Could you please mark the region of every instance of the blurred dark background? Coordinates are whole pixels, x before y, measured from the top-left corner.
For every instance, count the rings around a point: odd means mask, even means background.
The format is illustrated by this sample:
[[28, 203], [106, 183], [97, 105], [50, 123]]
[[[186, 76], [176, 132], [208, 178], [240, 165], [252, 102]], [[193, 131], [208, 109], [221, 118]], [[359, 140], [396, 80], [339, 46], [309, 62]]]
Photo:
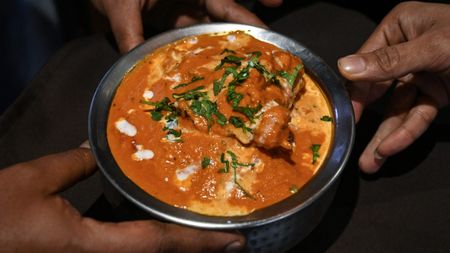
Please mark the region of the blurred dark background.
[[[1, 87], [0, 98], [0, 116], [11, 105], [21, 92], [54, 52], [70, 41], [78, 38], [101, 32], [108, 32], [108, 23], [106, 19], [92, 8], [89, 0], [7, 0], [0, 3], [0, 29], [2, 38], [0, 42], [1, 57], [0, 64]], [[326, 1], [348, 8], [358, 10], [376, 22], [380, 21], [385, 14], [401, 1], [395, 0], [361, 1], [349, 0]], [[280, 8], [270, 9], [262, 6], [255, 0], [238, 1], [253, 11], [268, 24], [280, 17], [298, 8], [305, 7], [317, 1], [309, 0], [286, 0]]]

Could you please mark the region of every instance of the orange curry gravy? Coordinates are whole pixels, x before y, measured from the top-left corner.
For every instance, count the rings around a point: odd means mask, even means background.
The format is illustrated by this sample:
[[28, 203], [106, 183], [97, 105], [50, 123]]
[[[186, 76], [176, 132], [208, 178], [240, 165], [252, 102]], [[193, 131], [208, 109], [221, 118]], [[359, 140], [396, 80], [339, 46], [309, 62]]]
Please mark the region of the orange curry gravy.
[[116, 161], [127, 177], [148, 193], [169, 204], [207, 215], [226, 216], [244, 215], [283, 200], [296, 192], [310, 180], [326, 156], [331, 142], [333, 127], [330, 108], [326, 99], [319, 87], [303, 70], [301, 60], [271, 44], [257, 40], [244, 32], [238, 31], [224, 34], [209, 34], [186, 38], [158, 49], [146, 57], [125, 75], [114, 97], [109, 115], [107, 132], [109, 144]]

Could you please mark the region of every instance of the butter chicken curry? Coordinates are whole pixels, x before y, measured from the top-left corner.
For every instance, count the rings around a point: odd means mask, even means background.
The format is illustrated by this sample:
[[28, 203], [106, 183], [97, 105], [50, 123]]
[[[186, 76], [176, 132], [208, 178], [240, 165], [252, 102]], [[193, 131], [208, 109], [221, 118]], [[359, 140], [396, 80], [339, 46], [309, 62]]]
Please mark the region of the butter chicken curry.
[[301, 59], [273, 45], [256, 39], [244, 32], [237, 31], [224, 34], [208, 34], [186, 38], [158, 49], [146, 57], [125, 75], [113, 99], [109, 115], [107, 132], [108, 140], [113, 156], [126, 176], [148, 193], [166, 203], [206, 215], [223, 216], [245, 215], [285, 199], [299, 190], [310, 180], [328, 152], [333, 132], [333, 121], [329, 105], [319, 86], [305, 71]]

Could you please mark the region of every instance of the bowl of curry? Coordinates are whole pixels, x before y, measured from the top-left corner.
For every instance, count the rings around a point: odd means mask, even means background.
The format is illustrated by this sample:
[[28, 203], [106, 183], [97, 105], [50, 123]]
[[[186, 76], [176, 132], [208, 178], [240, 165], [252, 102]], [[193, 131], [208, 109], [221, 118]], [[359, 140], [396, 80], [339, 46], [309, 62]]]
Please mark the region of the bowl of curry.
[[102, 80], [93, 98], [89, 118], [89, 138], [100, 169], [110, 184], [126, 199], [156, 218], [203, 229], [239, 229], [246, 234], [248, 241], [247, 252], [283, 252], [303, 238], [319, 221], [331, 201], [341, 172], [349, 156], [354, 138], [354, 120], [350, 101], [340, 79], [321, 59], [298, 42], [271, 31], [251, 26], [234, 24], [206, 24], [170, 31], [152, 38], [118, 60]]

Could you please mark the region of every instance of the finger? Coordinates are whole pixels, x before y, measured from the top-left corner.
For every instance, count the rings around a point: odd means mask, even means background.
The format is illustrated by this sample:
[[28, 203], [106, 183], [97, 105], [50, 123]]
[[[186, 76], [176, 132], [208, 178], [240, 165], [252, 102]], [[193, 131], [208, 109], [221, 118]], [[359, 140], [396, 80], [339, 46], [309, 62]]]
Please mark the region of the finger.
[[283, 0], [260, 0], [260, 2], [264, 5], [268, 7], [276, 7], [280, 6], [283, 2]]
[[142, 20], [141, 13], [141, 7], [137, 1], [124, 1], [119, 4], [112, 4], [105, 6], [105, 12], [109, 19], [113, 33], [121, 53], [125, 53], [129, 51], [144, 41]]
[[199, 230], [171, 224], [167, 224], [154, 221], [141, 221], [117, 223], [101, 223], [91, 219], [85, 219], [87, 231], [85, 234], [84, 243], [85, 249], [90, 252], [134, 252], [156, 252], [160, 253], [169, 252], [237, 252], [243, 249], [245, 243], [244, 236], [234, 233], [216, 232]]
[[363, 112], [365, 106], [380, 98], [384, 94], [391, 84], [391, 82], [369, 83], [371, 82], [356, 82], [352, 83], [347, 83], [347, 87], [349, 90], [351, 100], [354, 112], [355, 118], [356, 123], [358, 123], [360, 119]]
[[220, 20], [231, 22], [242, 23], [263, 27], [267, 27], [257, 16], [248, 10], [244, 7], [230, 0], [224, 0], [220, 1], [214, 0], [206, 0], [206, 8], [209, 14], [213, 17]]
[[382, 156], [376, 152], [380, 144], [393, 132], [402, 124], [409, 110], [413, 105], [415, 101], [417, 90], [413, 85], [407, 84], [399, 83], [394, 91], [387, 109], [388, 113], [382, 123], [381, 123], [373, 137], [361, 155], [359, 161], [359, 166], [361, 170], [367, 173], [374, 173], [379, 169], [386, 160], [387, 156]]
[[339, 59], [338, 64], [340, 71], [347, 79], [355, 81], [370, 81], [375, 82], [395, 79], [406, 75], [412, 73], [424, 71], [435, 72], [441, 71], [444, 64], [441, 50], [428, 41], [428, 37], [419, 37], [419, 38], [403, 43], [395, 45], [383, 47], [372, 52], [352, 55]]
[[386, 138], [381, 142], [376, 151], [381, 156], [386, 157], [394, 155], [408, 147], [410, 145], [426, 131], [435, 118], [438, 112], [438, 108], [429, 98], [425, 96], [421, 96], [418, 101], [416, 106], [413, 107], [408, 114], [404, 122], [393, 132]]
[[66, 152], [49, 155], [32, 161], [16, 165], [13, 167], [18, 183], [22, 183], [28, 187], [35, 189], [39, 192], [54, 193], [64, 190], [80, 180], [89, 176], [95, 171], [96, 167], [95, 160], [90, 150], [85, 148], [78, 148]]
[[178, 28], [183, 27], [194, 25], [202, 23], [209, 23], [212, 21], [206, 16], [201, 18], [197, 18], [187, 15], [181, 15], [177, 17], [174, 24], [174, 27]]
[[206, 23], [210, 22], [209, 18], [208, 17], [204, 11], [198, 8], [192, 8], [192, 6], [188, 5], [181, 5], [180, 3], [179, 9], [175, 12], [173, 13], [175, 22], [174, 23], [174, 27], [178, 28], [181, 27], [189, 26], [201, 23]]

